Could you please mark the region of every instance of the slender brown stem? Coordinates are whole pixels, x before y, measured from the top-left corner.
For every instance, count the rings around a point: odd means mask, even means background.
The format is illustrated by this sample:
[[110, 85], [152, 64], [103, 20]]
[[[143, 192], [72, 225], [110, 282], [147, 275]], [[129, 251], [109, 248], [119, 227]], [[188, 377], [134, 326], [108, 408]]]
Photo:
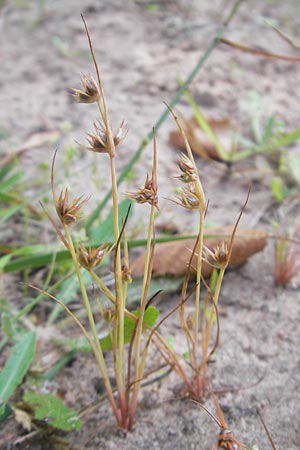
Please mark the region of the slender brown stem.
[[145, 261], [143, 281], [142, 287], [141, 300], [137, 325], [135, 334], [134, 347], [134, 382], [131, 402], [130, 409], [130, 421], [132, 424], [134, 419], [137, 403], [138, 395], [140, 384], [141, 379], [143, 374], [144, 366], [140, 364], [140, 352], [141, 338], [145, 309], [147, 302], [147, 295], [149, 280], [151, 274], [149, 274], [152, 239], [153, 230], [154, 224], [154, 215], [155, 209], [154, 205], [151, 205], [149, 221], [148, 226], [148, 231], [146, 252]]
[[196, 371], [195, 377], [196, 383], [196, 394], [198, 398], [201, 394], [201, 375], [199, 369], [198, 353], [199, 341], [199, 325], [200, 303], [201, 274], [202, 268], [202, 253], [203, 243], [204, 221], [204, 213], [200, 210], [199, 235], [197, 250], [197, 259], [196, 282], [195, 300], [194, 321], [194, 336], [193, 349], [194, 367]]
[[74, 267], [78, 280], [84, 304], [87, 314], [93, 338], [95, 352], [94, 352], [105, 387], [107, 391], [108, 397], [112, 407], [115, 416], [118, 423], [120, 423], [120, 419], [118, 409], [113, 394], [112, 389], [109, 378], [107, 372], [104, 358], [101, 346], [99, 341], [95, 323], [94, 318], [89, 300], [83, 280], [78, 262], [77, 257], [72, 238], [67, 225], [64, 225], [64, 229], [65, 233], [72, 259]]

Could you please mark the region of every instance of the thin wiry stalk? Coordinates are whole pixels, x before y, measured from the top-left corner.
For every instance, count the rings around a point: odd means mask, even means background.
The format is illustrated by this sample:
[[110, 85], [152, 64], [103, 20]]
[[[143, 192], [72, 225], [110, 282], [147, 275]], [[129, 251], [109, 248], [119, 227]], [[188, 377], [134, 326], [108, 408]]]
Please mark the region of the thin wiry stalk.
[[77, 257], [72, 238], [67, 225], [64, 225], [64, 230], [68, 244], [69, 250], [70, 251], [74, 267], [78, 280], [84, 304], [87, 314], [90, 326], [94, 344], [95, 352], [94, 352], [105, 387], [107, 391], [108, 397], [112, 407], [115, 416], [118, 423], [120, 423], [120, 419], [118, 409], [113, 394], [112, 389], [109, 378], [107, 373], [106, 366], [104, 358], [98, 336], [95, 323], [94, 318], [89, 300], [83, 280], [78, 262]]
[[194, 291], [193, 289], [190, 294], [169, 312], [151, 331], [148, 337], [144, 350], [142, 354], [141, 363], [142, 371], [144, 367], [146, 360], [148, 348], [153, 337], [159, 341], [159, 345], [155, 344], [157, 348], [166, 360], [173, 368], [184, 382], [186, 385], [189, 392], [192, 392], [192, 386], [188, 378], [187, 374], [182, 365], [177, 355], [170, 346], [165, 340], [158, 332], [158, 330], [163, 323], [180, 308], [182, 307], [182, 303], [186, 303]]
[[[220, 320], [219, 315], [218, 308], [215, 302], [210, 287], [202, 276], [202, 281], [207, 291], [204, 308], [202, 314], [202, 326], [204, 320], [205, 326], [202, 330], [202, 360], [201, 364], [198, 369], [202, 376], [201, 382], [203, 395], [206, 391], [207, 373], [207, 364], [212, 356], [215, 352], [219, 346], [220, 334]], [[210, 343], [206, 339], [206, 313], [207, 303], [210, 297], [211, 301], [215, 310], [217, 325], [217, 331], [215, 341], [213, 346], [211, 350], [208, 355], [208, 344]], [[206, 341], [208, 342], [206, 346]]]
[[[123, 233], [123, 243], [124, 263], [123, 265], [127, 267], [129, 267], [129, 262], [128, 243], [127, 239], [126, 230], [124, 226]], [[123, 280], [123, 298], [126, 299], [127, 297], [127, 288], [129, 281], [130, 280], [124, 279]]]
[[[118, 388], [122, 421], [124, 421], [126, 416], [125, 395], [124, 340], [124, 322], [125, 300], [123, 297], [121, 265], [121, 250], [119, 244], [115, 250], [115, 265], [114, 269], [115, 275], [115, 291], [116, 300], [115, 304], [114, 329], [114, 348], [117, 349], [115, 356], [116, 370], [116, 380]], [[82, 15], [91, 53], [97, 75], [98, 82], [100, 93], [100, 100], [97, 102], [100, 114], [102, 118], [107, 141], [108, 152], [110, 161], [111, 184], [112, 188], [113, 213], [114, 233], [115, 242], [117, 242], [119, 237], [119, 222], [118, 199], [118, 193], [116, 177], [115, 160], [115, 145], [113, 135], [108, 116], [108, 110], [106, 100], [99, 69], [95, 56], [89, 31], [85, 19]]]
[[273, 450], [277, 450], [274, 440], [273, 440], [270, 432], [260, 412], [258, 408], [257, 407], [257, 412], [259, 416], [261, 422], [263, 426], [268, 438]]
[[197, 258], [196, 281], [195, 301], [194, 322], [194, 340], [193, 345], [194, 363], [194, 367], [196, 371], [196, 393], [199, 398], [201, 391], [201, 375], [198, 369], [198, 357], [199, 335], [199, 329], [200, 299], [202, 261], [203, 233], [204, 235], [204, 213], [200, 210], [199, 232], [199, 236], [197, 248]]
[[199, 337], [200, 326], [199, 323], [200, 305], [201, 283], [202, 259], [203, 240], [204, 232], [204, 221], [206, 210], [206, 203], [205, 196], [198, 172], [190, 145], [185, 132], [177, 116], [171, 108], [167, 105], [166, 105], [173, 117], [179, 129], [184, 142], [188, 157], [194, 168], [194, 172], [196, 176], [194, 183], [195, 195], [199, 201], [199, 222], [198, 237], [196, 249], [197, 256], [196, 275], [196, 284], [194, 314], [193, 324], [194, 328], [192, 351], [193, 366], [195, 370], [195, 394], [200, 397], [201, 394], [201, 375], [198, 369], [199, 365], [198, 357]]
[[140, 307], [138, 320], [134, 336], [134, 384], [130, 408], [130, 422], [132, 425], [136, 409], [140, 382], [142, 378], [144, 369], [144, 365], [140, 363], [140, 353], [141, 337], [143, 329], [143, 320], [147, 303], [147, 295], [151, 279], [154, 251], [152, 239], [154, 227], [154, 220], [155, 208], [158, 208], [157, 201], [157, 154], [156, 137], [153, 129], [153, 154], [152, 175], [150, 180], [147, 176], [144, 192], [149, 191], [152, 195], [151, 200], [146, 199], [151, 205], [149, 217], [146, 249], [144, 270], [142, 286]]
[[[133, 385], [138, 382], [141, 377], [137, 378], [132, 384], [131, 380], [132, 360], [133, 355], [135, 356], [134, 350], [134, 346], [136, 341], [136, 336], [139, 317], [136, 317], [136, 321], [135, 325], [128, 350], [127, 383], [127, 390], [128, 406], [130, 401], [130, 390]], [[154, 242], [151, 247], [150, 256], [148, 264], [148, 275], [147, 273], [148, 278], [146, 282], [145, 287], [144, 294], [146, 299], [149, 288], [153, 264], [154, 254]], [[128, 427], [131, 428], [134, 422], [135, 413], [137, 404], [136, 405], [137, 396], [133, 401], [131, 398], [131, 404], [129, 410], [129, 416]], [[147, 309], [153, 297], [145, 304], [145, 310]], [[143, 367], [141, 363], [140, 367]], [[143, 373], [144, 368], [141, 372]], [[132, 398], [134, 397], [132, 394]]]
[[56, 297], [43, 289], [41, 289], [33, 285], [27, 285], [30, 287], [58, 303], [67, 313], [78, 326], [86, 338], [90, 345], [94, 352], [95, 350], [96, 352], [94, 342], [90, 337], [86, 329], [80, 321], [66, 305]]
[[[205, 334], [203, 337], [204, 348], [204, 352], [203, 359], [207, 358], [208, 347], [212, 330], [213, 322], [214, 322], [215, 314], [216, 314], [213, 308], [212, 307], [209, 318], [207, 329], [205, 330]], [[214, 294], [212, 299], [215, 306], [217, 307], [218, 302], [223, 279], [227, 266], [221, 268], [219, 273], [218, 276], [215, 289]]]
[[[150, 334], [142, 354], [141, 361], [141, 365], [142, 369], [144, 368], [146, 361], [149, 346], [152, 340], [156, 348], [166, 361], [173, 369], [183, 381], [187, 388], [187, 392], [192, 392], [192, 385], [184, 368], [178, 356], [161, 334], [156, 330], [158, 329], [157, 325], [153, 331]], [[163, 320], [163, 321], [167, 319], [170, 315], [169, 313]], [[160, 321], [160, 326], [162, 323]]]
[[191, 356], [193, 351], [193, 338], [185, 317], [185, 300], [187, 296], [187, 292], [188, 284], [190, 278], [190, 274], [192, 269], [192, 261], [195, 254], [196, 249], [198, 245], [199, 235], [195, 242], [195, 244], [189, 260], [188, 267], [183, 283], [181, 294], [181, 298], [179, 311], [179, 315], [181, 326], [185, 334], [187, 343], [188, 351], [189, 356]]
[[[246, 207], [248, 202], [251, 190], [251, 185], [248, 190], [246, 199], [242, 208], [240, 212], [232, 232], [226, 257], [224, 261], [219, 268], [219, 272], [214, 293], [213, 298], [213, 303], [217, 306], [224, 275], [230, 261], [231, 256], [233, 248], [234, 240], [239, 223]], [[202, 337], [203, 339], [204, 359], [207, 359], [208, 346], [211, 334], [215, 314], [212, 308], [209, 319], [207, 327], [205, 327], [205, 331]]]
[[98, 275], [92, 270], [90, 270], [91, 277], [93, 278], [93, 279], [97, 284], [101, 292], [114, 304], [115, 302], [115, 296], [111, 291], [104, 283]]
[[143, 281], [141, 297], [141, 301], [134, 343], [134, 383], [131, 402], [130, 409], [131, 422], [132, 422], [135, 414], [140, 383], [141, 382], [137, 380], [141, 380], [144, 367], [140, 365], [140, 352], [141, 338], [143, 323], [143, 319], [146, 305], [147, 301], [147, 294], [149, 282], [150, 274], [149, 274], [151, 250], [152, 236], [154, 224], [154, 215], [155, 209], [154, 205], [151, 205], [149, 221], [148, 226], [148, 232], [146, 252]]

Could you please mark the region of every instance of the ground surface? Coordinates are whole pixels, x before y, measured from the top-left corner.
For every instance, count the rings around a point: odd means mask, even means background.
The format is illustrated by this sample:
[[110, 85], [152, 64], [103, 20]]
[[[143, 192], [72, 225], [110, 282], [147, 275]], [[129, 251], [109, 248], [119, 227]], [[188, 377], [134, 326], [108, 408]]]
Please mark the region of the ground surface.
[[[98, 166], [92, 155], [78, 150], [69, 165], [64, 148], [73, 144], [73, 138], [83, 143], [85, 133], [91, 130], [96, 111], [93, 107], [72, 104], [68, 92], [69, 87], [78, 87], [79, 72], [93, 70], [87, 50], [87, 44], [80, 16], [83, 12], [89, 24], [108, 99], [112, 123], [116, 125], [125, 118], [130, 130], [126, 141], [119, 151], [118, 170], [123, 166], [164, 109], [163, 101], [169, 101], [178, 89], [177, 79], [186, 77], [206, 48], [229, 9], [229, 1], [156, 1], [157, 8], [148, 9], [146, 1], [103, 1], [55, 0], [51, 2], [7, 2], [3, 8], [0, 23], [1, 96], [0, 125], [8, 134], [0, 143], [2, 154], [22, 147], [29, 135], [41, 131], [58, 132], [59, 138], [55, 144], [49, 142], [26, 153], [21, 163], [25, 173], [27, 194], [33, 198], [37, 207], [39, 197], [49, 195], [49, 169], [54, 147], [59, 147], [57, 178], [68, 177], [73, 193], [94, 192], [89, 207], [106, 188], [107, 161], [104, 157]], [[256, 414], [256, 406], [261, 409], [278, 449], [297, 450], [300, 446], [299, 418], [300, 382], [299, 342], [300, 338], [300, 297], [296, 281], [293, 286], [283, 290], [275, 290], [273, 274], [273, 244], [271, 240], [264, 252], [255, 256], [244, 266], [226, 275], [220, 309], [222, 328], [221, 344], [211, 374], [213, 388], [244, 387], [240, 391], [223, 393], [219, 399], [230, 427], [239, 439], [252, 445], [257, 444], [261, 450], [271, 448]], [[299, 126], [299, 65], [247, 55], [221, 45], [210, 57], [192, 85], [192, 91], [205, 113], [217, 117], [229, 117], [236, 120], [244, 134], [249, 135], [249, 92], [254, 90], [260, 95], [264, 116], [274, 115], [291, 130]], [[67, 437], [75, 448], [110, 450], [118, 449], [208, 450], [212, 448], [218, 429], [205, 413], [186, 401], [175, 400], [178, 380], [173, 373], [166, 382], [148, 387], [141, 405], [135, 430], [127, 436], [117, 431], [107, 404], [87, 416], [82, 431]], [[208, 217], [209, 223], [232, 224], [245, 198], [249, 183], [254, 181], [250, 202], [242, 221], [243, 225], [271, 230], [270, 221], [279, 216], [290, 222], [300, 213], [296, 202], [276, 208], [269, 189], [270, 178], [260, 160], [249, 161], [234, 169], [230, 176], [225, 176], [225, 167], [198, 160], [204, 187], [210, 202]], [[226, 32], [227, 38], [278, 53], [296, 54], [289, 45], [267, 26], [265, 19], [280, 27], [299, 41], [300, 18], [298, 1], [281, 2], [253, 0], [242, 4], [237, 15]], [[174, 179], [169, 177], [176, 172], [176, 153], [167, 143], [169, 131], [175, 127], [169, 118], [158, 133], [159, 163], [158, 174], [162, 213], [158, 220], [175, 222], [182, 232], [196, 231], [191, 216], [165, 199], [174, 192]], [[70, 405], [82, 407], [98, 398], [93, 383], [89, 382], [98, 374], [89, 356], [78, 356], [72, 366], [61, 372], [49, 390], [63, 389]], [[0, 430], [0, 448], [13, 448], [19, 432], [11, 419]], [[150, 164], [151, 149], [147, 148], [144, 156], [133, 173], [135, 186], [142, 182]], [[22, 242], [20, 224], [13, 223], [0, 233], [7, 242]], [[42, 229], [32, 224], [32, 240], [46, 242], [53, 237], [47, 225]], [[54, 447], [42, 440], [23, 441], [20, 448], [36, 450]], [[13, 277], [7, 275], [3, 282], [4, 293], [10, 298], [21, 298], [14, 290]], [[165, 333], [180, 341], [178, 327], [170, 321]], [[173, 307], [176, 297], [165, 298], [163, 307], [165, 311]], [[186, 101], [182, 100], [177, 109], [190, 115]], [[146, 211], [142, 206], [139, 214], [142, 218]]]

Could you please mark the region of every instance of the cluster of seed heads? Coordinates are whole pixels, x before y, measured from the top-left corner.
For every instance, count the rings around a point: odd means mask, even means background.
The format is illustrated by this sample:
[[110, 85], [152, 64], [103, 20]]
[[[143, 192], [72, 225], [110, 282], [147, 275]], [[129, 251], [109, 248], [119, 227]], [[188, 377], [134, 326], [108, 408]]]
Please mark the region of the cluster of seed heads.
[[181, 173], [177, 178], [185, 185], [178, 190], [178, 195], [176, 203], [183, 207], [187, 209], [194, 210], [205, 210], [205, 201], [202, 189], [203, 188], [199, 189], [199, 179], [198, 175], [197, 170], [194, 164], [186, 155], [182, 153], [177, 163]]

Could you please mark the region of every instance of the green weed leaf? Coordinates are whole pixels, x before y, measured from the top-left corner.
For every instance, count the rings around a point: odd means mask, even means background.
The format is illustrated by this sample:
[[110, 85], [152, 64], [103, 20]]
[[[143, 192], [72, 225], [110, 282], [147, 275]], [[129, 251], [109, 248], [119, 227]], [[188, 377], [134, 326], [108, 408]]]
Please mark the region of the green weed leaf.
[[[150, 305], [146, 310], [144, 314], [143, 321], [143, 330], [148, 326], [153, 327], [158, 317], [159, 313], [158, 309]], [[125, 315], [124, 324], [124, 340], [125, 344], [129, 343], [132, 337], [135, 327], [135, 321]], [[100, 340], [101, 347], [103, 351], [111, 350], [112, 346], [112, 342], [111, 335], [108, 335]], [[133, 311], [133, 313], [136, 317], [139, 317], [139, 310]]]
[[280, 159], [279, 168], [279, 174], [290, 184], [299, 186], [300, 182], [300, 158], [299, 154], [295, 154], [291, 152], [283, 152]]
[[281, 177], [273, 177], [271, 181], [271, 191], [276, 202], [280, 203], [287, 197], [288, 193], [284, 183]]
[[45, 394], [45, 395], [28, 392], [24, 394], [23, 400], [33, 408], [34, 412], [34, 418], [38, 420], [47, 420], [47, 422], [50, 426], [66, 431], [75, 430], [79, 430], [81, 427], [81, 422], [77, 415], [76, 411], [72, 409], [65, 406], [60, 398], [54, 396], [49, 394]]
[[272, 115], [268, 120], [262, 137], [262, 142], [266, 144], [271, 137], [273, 133], [274, 127], [274, 119]]
[[[64, 338], [55, 339], [56, 343], [67, 346], [73, 350], [86, 352], [91, 351], [90, 345], [84, 337], [78, 339]], [[144, 314], [143, 323], [143, 330], [145, 330], [146, 326], [150, 327], [154, 326], [158, 317], [159, 313], [158, 309], [150, 305], [146, 310]], [[135, 321], [129, 317], [125, 315], [124, 322], [124, 343], [128, 344], [130, 341], [135, 328]], [[100, 344], [103, 351], [108, 351], [112, 349], [112, 339], [110, 334], [101, 339], [100, 340]], [[137, 317], [139, 316], [139, 310], [131, 312]]]
[[15, 330], [12, 323], [11, 317], [8, 313], [4, 312], [2, 315], [2, 327], [5, 334], [8, 338], [13, 338], [14, 334], [15, 334]]
[[3, 370], [0, 374], [0, 417], [4, 412], [6, 403], [15, 390], [22, 381], [31, 363], [34, 356], [35, 350], [36, 336], [35, 332], [29, 332], [21, 338], [21, 340], [16, 344], [12, 348]]

